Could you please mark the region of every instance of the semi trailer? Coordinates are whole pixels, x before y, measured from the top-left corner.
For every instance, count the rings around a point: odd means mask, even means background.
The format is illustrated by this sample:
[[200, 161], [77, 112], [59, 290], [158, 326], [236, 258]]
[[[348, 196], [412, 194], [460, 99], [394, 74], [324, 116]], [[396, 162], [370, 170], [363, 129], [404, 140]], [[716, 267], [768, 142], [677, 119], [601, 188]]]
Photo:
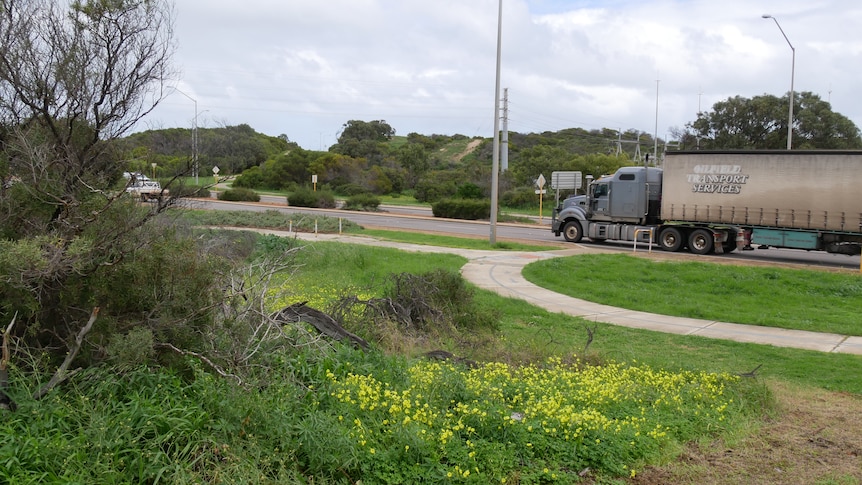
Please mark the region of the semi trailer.
[[568, 242], [578, 242], [585, 237], [593, 241], [611, 240], [654, 243], [668, 251], [688, 250], [694, 254], [724, 253], [756, 246], [816, 250], [853, 255], [859, 254], [862, 247], [862, 151], [761, 150], [757, 151], [683, 151], [667, 152], [661, 168], [648, 166], [622, 167], [613, 174], [599, 177], [588, 186], [586, 194], [569, 197], [553, 211], [551, 231], [557, 236], [562, 235]]

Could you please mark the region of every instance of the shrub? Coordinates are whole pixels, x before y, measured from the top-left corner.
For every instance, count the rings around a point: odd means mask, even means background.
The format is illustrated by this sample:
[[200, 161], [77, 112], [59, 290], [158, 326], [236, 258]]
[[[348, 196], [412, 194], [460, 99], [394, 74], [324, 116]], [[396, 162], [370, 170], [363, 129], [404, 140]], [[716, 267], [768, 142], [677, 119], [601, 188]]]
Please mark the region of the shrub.
[[472, 183], [466, 183], [458, 187], [456, 194], [457, 198], [466, 199], [480, 199], [484, 197], [484, 195], [481, 188], [476, 185]]
[[[180, 184], [178, 185], [171, 185], [169, 188], [169, 195], [178, 197], [209, 198], [211, 197], [211, 192], [206, 186], [200, 185], [192, 185]], [[166, 184], [162, 184], [164, 188]]]
[[250, 189], [244, 188], [233, 188], [220, 193], [218, 197], [219, 200], [228, 201], [235, 201], [256, 202], [260, 202], [260, 197], [257, 193]]
[[313, 191], [307, 188], [300, 188], [288, 195], [288, 202], [290, 206], [321, 208], [335, 208], [335, 198], [332, 192], [327, 190], [323, 190]]
[[490, 219], [490, 201], [485, 199], [481, 200], [471, 199], [444, 199], [432, 204], [432, 212], [435, 217], [440, 217], [471, 220]]
[[348, 196], [352, 196], [362, 194], [366, 192], [364, 188], [360, 185], [351, 183], [349, 184], [342, 185], [336, 188], [336, 192], [343, 195]]
[[374, 195], [365, 193], [366, 194], [359, 194], [349, 197], [345, 202], [343, 208], [347, 210], [355, 210], [376, 211], [381, 203], [380, 199]]
[[528, 188], [523, 187], [504, 192], [501, 196], [501, 204], [507, 207], [520, 208], [528, 207], [532, 208], [538, 204], [538, 197], [535, 193], [533, 188]]

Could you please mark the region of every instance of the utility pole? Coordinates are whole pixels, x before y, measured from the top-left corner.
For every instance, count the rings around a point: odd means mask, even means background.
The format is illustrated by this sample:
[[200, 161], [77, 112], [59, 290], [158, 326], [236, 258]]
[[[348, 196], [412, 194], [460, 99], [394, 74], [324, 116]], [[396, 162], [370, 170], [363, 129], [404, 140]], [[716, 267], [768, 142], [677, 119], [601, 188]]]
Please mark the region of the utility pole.
[[501, 146], [501, 172], [504, 172], [508, 170], [508, 88], [504, 89], [502, 122], [503, 124]]
[[657, 78], [656, 83], [656, 97], [655, 120], [654, 143], [654, 153], [653, 155], [654, 163], [657, 167], [658, 161], [657, 152], [658, 142], [657, 138], [658, 126], [659, 100], [659, 81]]

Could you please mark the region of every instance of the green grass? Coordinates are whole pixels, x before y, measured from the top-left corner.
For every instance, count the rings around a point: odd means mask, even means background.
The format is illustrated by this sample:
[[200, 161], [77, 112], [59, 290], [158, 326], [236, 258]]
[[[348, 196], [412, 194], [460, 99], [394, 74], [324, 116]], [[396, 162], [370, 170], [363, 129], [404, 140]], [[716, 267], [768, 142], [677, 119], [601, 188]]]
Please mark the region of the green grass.
[[[659, 368], [741, 373], [749, 371], [759, 364], [764, 364], [757, 374], [765, 377], [790, 380], [799, 384], [862, 394], [862, 358], [853, 355], [825, 353], [662, 333], [616, 326], [548, 312], [520, 300], [504, 298], [490, 291], [477, 290], [477, 297], [482, 305], [500, 312], [504, 340], [484, 348], [466, 347], [456, 351], [476, 360], [510, 362], [539, 361], [552, 356], [581, 354], [587, 339], [587, 328], [595, 328], [595, 338], [588, 351], [608, 359], [643, 362]], [[328, 242], [314, 244], [313, 258], [308, 260], [300, 276], [304, 282], [332, 282], [331, 287], [361, 287], [389, 272], [417, 271], [421, 268], [439, 268], [457, 270], [465, 260], [459, 256], [405, 252], [393, 249]], [[631, 277], [626, 267], [603, 268], [609, 280], [621, 281]], [[568, 268], [562, 268], [558, 275], [574, 289], [583, 286], [582, 282], [570, 277]], [[751, 268], [770, 275], [773, 268]], [[709, 267], [726, 270], [726, 266], [697, 263]], [[817, 276], [822, 272], [802, 271], [810, 277]], [[556, 258], [546, 261], [551, 262], [578, 258]]]
[[363, 229], [355, 233], [357, 234], [382, 239], [416, 244], [469, 249], [486, 250], [538, 251], [544, 251], [558, 249], [560, 247], [552, 246], [534, 245], [505, 241], [498, 241], [492, 246], [487, 239], [466, 238], [420, 233], [396, 231]]
[[[500, 312], [499, 333], [456, 337], [446, 341], [422, 342], [489, 365], [475, 369], [419, 359], [408, 349], [395, 355], [315, 345], [259, 354], [253, 386], [241, 387], [233, 381], [204, 371], [204, 363], [189, 358], [182, 376], [163, 369], [102, 367], [81, 371], [39, 402], [28, 396], [46, 376], [12, 366], [9, 391], [19, 408], [0, 422], [0, 481], [7, 483], [391, 483], [580, 483], [579, 471], [590, 468], [588, 483], [617, 483], [651, 463], [669, 460], [688, 441], [740, 436], [755, 429], [760, 419], [774, 411], [765, 381], [776, 380], [862, 395], [862, 358], [629, 329], [551, 313], [523, 302], [475, 289], [476, 305]], [[329, 242], [302, 242], [298, 272], [281, 280], [293, 297], [303, 297], [321, 287], [320, 304], [347, 291], [379, 295], [379, 283], [387, 274], [442, 269], [456, 271], [465, 261], [462, 257]], [[618, 280], [630, 278], [630, 268], [611, 265], [603, 270]], [[756, 380], [733, 375], [750, 371], [760, 364]], [[789, 281], [779, 277], [772, 285], [781, 286]]]
[[720, 265], [698, 262], [662, 262], [625, 255], [592, 255], [559, 258], [531, 263], [522, 272], [529, 281], [559, 293], [591, 301], [640, 311], [692, 318], [858, 336], [862, 334], [862, 276], [856, 274], [777, 268]]

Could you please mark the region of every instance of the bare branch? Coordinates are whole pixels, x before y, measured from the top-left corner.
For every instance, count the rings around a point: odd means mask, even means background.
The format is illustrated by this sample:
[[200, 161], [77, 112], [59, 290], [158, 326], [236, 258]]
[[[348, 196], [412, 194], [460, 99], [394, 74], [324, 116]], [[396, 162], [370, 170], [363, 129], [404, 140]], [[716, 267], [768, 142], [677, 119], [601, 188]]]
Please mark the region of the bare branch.
[[89, 319], [85, 326], [78, 332], [73, 345], [63, 362], [49, 381], [33, 394], [33, 399], [37, 400], [40, 399], [56, 386], [78, 371], [67, 374], [67, 370], [78, 353], [82, 345], [84, 337], [88, 334], [97, 318], [99, 311], [99, 307], [95, 307], [92, 311]]
[[233, 378], [237, 380], [238, 384], [243, 385], [242, 379], [238, 376], [225, 371], [211, 360], [202, 354], [196, 352], [180, 349], [169, 343], [157, 343], [153, 345], [158, 348], [167, 348], [178, 354], [186, 356], [192, 356], [199, 359], [205, 363], [221, 376]]

